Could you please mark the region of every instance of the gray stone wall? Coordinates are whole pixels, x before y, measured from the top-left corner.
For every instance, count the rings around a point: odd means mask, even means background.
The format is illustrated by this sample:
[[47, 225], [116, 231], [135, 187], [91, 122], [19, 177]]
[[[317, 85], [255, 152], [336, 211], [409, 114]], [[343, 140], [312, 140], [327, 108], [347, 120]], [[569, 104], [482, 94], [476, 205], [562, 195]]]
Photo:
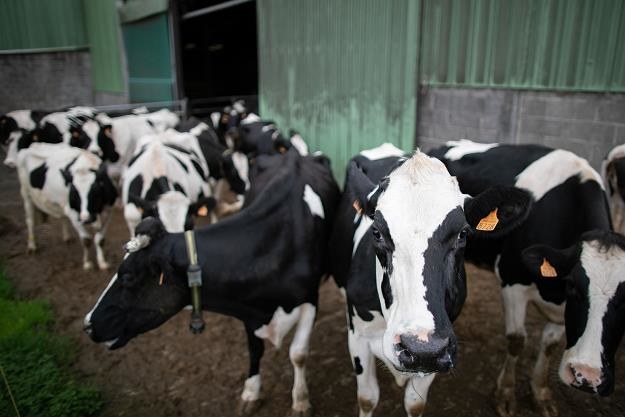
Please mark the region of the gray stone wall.
[[619, 144], [625, 143], [625, 94], [591, 93], [565, 93], [494, 89], [422, 88], [419, 93], [418, 112], [418, 132], [417, 143], [423, 150], [442, 145], [448, 140], [469, 139], [480, 142], [523, 143], [540, 143], [552, 147], [570, 150], [587, 159], [598, 170], [602, 160], [610, 149]]
[[88, 51], [72, 51], [67, 52], [16, 54], [0, 54], [0, 112], [5, 112], [17, 109], [32, 109], [51, 110], [74, 105], [92, 104], [94, 100], [92, 88], [90, 66], [90, 56]]

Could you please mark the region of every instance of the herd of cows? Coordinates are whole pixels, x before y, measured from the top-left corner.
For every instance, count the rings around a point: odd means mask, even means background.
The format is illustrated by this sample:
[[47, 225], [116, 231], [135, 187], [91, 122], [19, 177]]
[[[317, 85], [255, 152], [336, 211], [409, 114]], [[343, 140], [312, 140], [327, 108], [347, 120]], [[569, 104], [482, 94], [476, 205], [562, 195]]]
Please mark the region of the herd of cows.
[[321, 281], [331, 276], [345, 296], [347, 306], [348, 344], [356, 379], [360, 417], [372, 415], [379, 399], [375, 358], [384, 363], [404, 392], [404, 406], [408, 416], [422, 416], [431, 383], [438, 372], [448, 372], [456, 366], [457, 342], [452, 323], [460, 314], [467, 294], [464, 260], [492, 269], [501, 281], [508, 351], [496, 384], [497, 413], [503, 417], [515, 415], [515, 366], [526, 342], [525, 315], [531, 301], [547, 319], [531, 381], [531, 392], [541, 416], [557, 416], [547, 376], [555, 347], [565, 334], [567, 344], [559, 366], [559, 378], [570, 387], [607, 397], [614, 389], [615, 355], [625, 330], [625, 236], [621, 235], [625, 226], [625, 146], [615, 147], [604, 162], [601, 175], [576, 154], [539, 145], [481, 144], [462, 139], [427, 153], [417, 151], [409, 156], [389, 143], [361, 152], [349, 162], [342, 192], [332, 174], [329, 159], [320, 153], [309, 154], [305, 141], [294, 131], [285, 136], [274, 123], [260, 119], [239, 100], [207, 120], [183, 120], [167, 109], [112, 117], [85, 106], [49, 113], [21, 110], [0, 116], [0, 140], [7, 148], [6, 165], [17, 168], [28, 231], [28, 252], [36, 251], [35, 214], [63, 218], [63, 239], [69, 239], [68, 223], [77, 231], [83, 245], [83, 267], [93, 268], [89, 248], [95, 247], [97, 268], [109, 269], [102, 246], [113, 208], [120, 199], [130, 236], [123, 261], [84, 321], [85, 331], [93, 340], [116, 350], [136, 336], [157, 327], [192, 303], [190, 283], [191, 249], [184, 231], [193, 230], [195, 216], [210, 216], [211, 224], [194, 230], [203, 309], [232, 316], [244, 322], [251, 365], [241, 396], [241, 412], [251, 414], [258, 407], [261, 388], [260, 364], [266, 339], [278, 348], [289, 331], [296, 329], [288, 352], [294, 371], [292, 415], [307, 416], [311, 413], [306, 377], [306, 365]]

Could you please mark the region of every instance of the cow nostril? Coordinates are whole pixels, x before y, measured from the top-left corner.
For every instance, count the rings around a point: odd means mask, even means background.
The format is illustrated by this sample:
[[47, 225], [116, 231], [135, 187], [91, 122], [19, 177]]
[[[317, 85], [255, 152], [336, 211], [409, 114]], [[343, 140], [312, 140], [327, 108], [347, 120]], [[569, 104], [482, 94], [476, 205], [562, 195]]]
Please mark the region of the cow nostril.
[[91, 324], [88, 324], [84, 326], [83, 330], [87, 335], [91, 337], [93, 330]]

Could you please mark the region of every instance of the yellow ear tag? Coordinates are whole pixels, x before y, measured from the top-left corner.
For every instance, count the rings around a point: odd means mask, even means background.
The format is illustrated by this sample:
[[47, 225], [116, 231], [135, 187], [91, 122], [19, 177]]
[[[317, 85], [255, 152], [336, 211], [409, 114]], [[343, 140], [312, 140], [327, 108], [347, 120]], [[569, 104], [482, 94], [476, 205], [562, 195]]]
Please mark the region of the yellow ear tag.
[[542, 276], [542, 277], [549, 278], [553, 278], [557, 277], [557, 272], [555, 268], [548, 262], [546, 258], [543, 258], [543, 261], [540, 267], [540, 272]]
[[164, 279], [164, 274], [163, 271], [160, 275], [159, 282], [159, 286], [162, 286]]
[[476, 228], [477, 230], [484, 231], [490, 231], [494, 230], [499, 221], [497, 214], [498, 208], [493, 209], [486, 217], [482, 218]]
[[359, 215], [360, 214], [362, 213], [362, 208], [360, 204], [359, 200], [354, 200], [353, 205], [353, 207]]
[[204, 217], [208, 215], [208, 210], [206, 206], [202, 206], [198, 209], [197, 213], [199, 216]]
[[279, 153], [284, 154], [285, 154], [287, 150], [286, 147], [282, 146], [281, 146], [278, 148], [279, 152]]

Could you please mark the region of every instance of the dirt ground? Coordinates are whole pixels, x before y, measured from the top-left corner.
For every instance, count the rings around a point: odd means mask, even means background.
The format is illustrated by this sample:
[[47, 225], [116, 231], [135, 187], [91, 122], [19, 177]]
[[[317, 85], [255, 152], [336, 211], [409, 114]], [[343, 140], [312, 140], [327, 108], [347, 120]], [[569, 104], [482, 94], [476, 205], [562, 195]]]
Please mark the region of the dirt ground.
[[[75, 369], [102, 390], [106, 404], [102, 416], [158, 417], [167, 416], [209, 417], [234, 415], [248, 367], [248, 360], [243, 326], [233, 318], [206, 313], [206, 331], [195, 337], [187, 330], [189, 311], [184, 311], [159, 328], [132, 341], [124, 348], [111, 352], [93, 343], [82, 332], [82, 317], [92, 307], [113, 274], [106, 272], [84, 272], [81, 267], [81, 248], [76, 237], [68, 244], [62, 243], [59, 220], [52, 219], [36, 228], [39, 250], [36, 255], [26, 256], [26, 233], [17, 179], [14, 171], [2, 166], [0, 172], [0, 258], [21, 297], [47, 299], [51, 304], [57, 318], [56, 331], [72, 338], [79, 351]], [[425, 414], [429, 417], [442, 416], [495, 416], [492, 394], [497, 373], [505, 356], [505, 341], [498, 283], [491, 273], [468, 265], [469, 296], [461, 316], [454, 326], [460, 343], [457, 368], [453, 374], [438, 376], [431, 389]], [[307, 380], [316, 417], [357, 416], [356, 387], [347, 349], [344, 303], [334, 283], [328, 282], [321, 287], [320, 310], [313, 335]], [[567, 388], [556, 378], [556, 364], [552, 364], [551, 381], [561, 416], [625, 416], [625, 346], [624, 342], [617, 357], [617, 383], [615, 393], [609, 398], [603, 399]], [[267, 346], [261, 369], [264, 403], [256, 415], [260, 417], [285, 416], [290, 408], [292, 370], [288, 358], [288, 343], [280, 350]], [[527, 346], [517, 369], [519, 416], [536, 416], [530, 399], [529, 380], [544, 320], [531, 307], [527, 319], [529, 338]], [[381, 399], [375, 414], [379, 416], [403, 416], [402, 393], [384, 368], [379, 367]], [[122, 258], [122, 246], [128, 234], [120, 209], [116, 209], [106, 245], [109, 262], [115, 267]], [[557, 355], [558, 360], [563, 348], [563, 342]]]

